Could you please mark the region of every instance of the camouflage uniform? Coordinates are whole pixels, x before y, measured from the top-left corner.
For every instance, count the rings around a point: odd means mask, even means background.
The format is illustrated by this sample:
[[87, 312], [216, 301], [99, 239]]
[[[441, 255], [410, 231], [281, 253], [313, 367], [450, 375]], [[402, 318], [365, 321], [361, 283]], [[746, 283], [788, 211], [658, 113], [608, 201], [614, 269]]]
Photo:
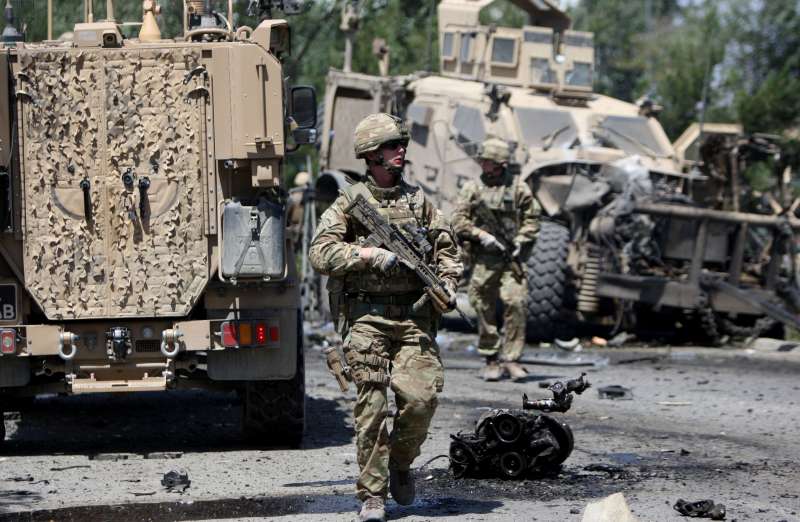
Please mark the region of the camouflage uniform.
[[[369, 233], [345, 213], [345, 207], [360, 193], [389, 221], [401, 227], [405, 222], [428, 230], [427, 237], [433, 248], [431, 255], [439, 276], [454, 289], [462, 271], [458, 249], [449, 225], [440, 212], [427, 201], [420, 190], [401, 181], [392, 188], [379, 188], [370, 181], [347, 187], [323, 215], [309, 251], [309, 261], [318, 272], [328, 275], [332, 311], [344, 340], [344, 351], [357, 387], [357, 400], [354, 410], [360, 473], [356, 486], [358, 498], [363, 501], [371, 497], [386, 498], [390, 461], [393, 469], [408, 470], [419, 452], [437, 404], [436, 395], [443, 387], [443, 369], [435, 339], [438, 317], [429, 303], [415, 313], [410, 307], [423, 293], [422, 281], [410, 270], [400, 264], [385, 273], [370, 267], [359, 257], [360, 243]], [[388, 409], [387, 386], [394, 391], [397, 410], [391, 435], [388, 430]]]
[[[522, 275], [517, 274], [499, 251], [493, 251], [481, 247], [478, 238], [482, 231], [492, 234], [502, 243], [508, 253], [513, 252], [516, 245], [522, 246], [523, 260], [537, 237], [540, 209], [528, 185], [506, 171], [498, 180], [492, 180], [485, 175], [481, 175], [481, 182], [468, 181], [461, 189], [453, 215], [453, 227], [459, 239], [471, 241], [471, 253], [473, 269], [468, 290], [470, 301], [478, 316], [479, 336], [479, 353], [486, 357], [496, 357], [502, 346], [501, 360], [516, 361], [520, 358], [524, 345], [527, 284], [522, 263]], [[500, 225], [501, 230], [496, 230], [480, 219], [475, 210], [481, 201], [494, 216], [495, 225]], [[496, 323], [496, 305], [498, 297], [504, 302], [504, 338], [501, 342]]]

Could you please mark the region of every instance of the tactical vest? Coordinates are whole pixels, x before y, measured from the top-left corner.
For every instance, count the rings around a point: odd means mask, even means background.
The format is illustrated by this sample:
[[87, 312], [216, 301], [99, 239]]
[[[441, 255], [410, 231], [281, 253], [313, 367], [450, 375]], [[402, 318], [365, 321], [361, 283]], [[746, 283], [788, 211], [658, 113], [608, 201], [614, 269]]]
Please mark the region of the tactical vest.
[[[421, 191], [404, 184], [388, 189], [383, 189], [363, 183], [357, 183], [344, 189], [343, 193], [348, 203], [353, 200], [360, 194], [391, 224], [395, 225], [402, 231], [405, 224], [416, 228], [426, 226], [423, 221], [423, 212], [424, 198]], [[348, 295], [362, 294], [379, 295], [395, 295], [415, 292], [421, 294], [424, 286], [418, 276], [400, 263], [387, 273], [372, 268], [347, 274], [344, 278], [344, 292]], [[348, 241], [357, 244], [362, 243], [370, 233], [355, 220], [349, 220]]]
[[518, 206], [516, 200], [516, 179], [507, 175], [505, 182], [498, 185], [488, 185], [484, 183], [475, 194], [475, 199], [471, 204], [478, 205], [481, 201], [494, 216], [495, 220], [502, 230], [498, 230], [478, 218], [476, 225], [494, 235], [501, 241], [506, 242], [513, 241], [519, 229], [520, 218]]

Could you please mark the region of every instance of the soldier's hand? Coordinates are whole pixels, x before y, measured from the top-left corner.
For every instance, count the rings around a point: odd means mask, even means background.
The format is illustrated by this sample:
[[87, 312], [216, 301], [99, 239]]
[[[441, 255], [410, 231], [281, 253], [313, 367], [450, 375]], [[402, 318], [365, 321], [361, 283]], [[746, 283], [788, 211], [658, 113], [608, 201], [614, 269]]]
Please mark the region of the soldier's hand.
[[396, 265], [398, 261], [397, 255], [385, 249], [377, 247], [366, 247], [360, 249], [359, 256], [370, 266], [384, 272], [388, 271]]
[[486, 249], [504, 252], [505, 248], [502, 243], [499, 242], [495, 236], [488, 232], [481, 230], [478, 236], [478, 239], [482, 247], [486, 248]]
[[448, 292], [447, 296], [443, 296], [429, 288], [426, 291], [435, 310], [440, 314], [445, 314], [456, 308], [456, 292]]

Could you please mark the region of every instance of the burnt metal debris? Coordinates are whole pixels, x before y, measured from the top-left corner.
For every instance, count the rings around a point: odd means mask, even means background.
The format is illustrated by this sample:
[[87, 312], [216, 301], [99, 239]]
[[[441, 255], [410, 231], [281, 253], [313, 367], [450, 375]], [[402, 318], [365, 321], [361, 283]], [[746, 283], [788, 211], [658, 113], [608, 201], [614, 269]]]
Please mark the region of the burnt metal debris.
[[163, 475], [161, 482], [162, 486], [169, 491], [174, 492], [184, 492], [190, 486], [191, 482], [189, 478], [188, 473], [185, 469], [171, 469]]
[[498, 476], [511, 479], [518, 479], [530, 474], [536, 474], [556, 469], [570, 456], [574, 445], [573, 432], [566, 423], [557, 418], [537, 412], [566, 412], [571, 406], [574, 393], [580, 394], [591, 386], [583, 373], [579, 378], [565, 382], [557, 381], [548, 388], [554, 397], [531, 401], [523, 394], [523, 409], [495, 409], [485, 413], [478, 419], [474, 433], [451, 435], [450, 455], [451, 469], [456, 478], [468, 476]]
[[717, 504], [712, 500], [708, 499], [692, 502], [680, 499], [672, 507], [682, 515], [694, 518], [709, 518], [712, 520], [725, 520], [726, 516], [726, 507], [722, 504]]

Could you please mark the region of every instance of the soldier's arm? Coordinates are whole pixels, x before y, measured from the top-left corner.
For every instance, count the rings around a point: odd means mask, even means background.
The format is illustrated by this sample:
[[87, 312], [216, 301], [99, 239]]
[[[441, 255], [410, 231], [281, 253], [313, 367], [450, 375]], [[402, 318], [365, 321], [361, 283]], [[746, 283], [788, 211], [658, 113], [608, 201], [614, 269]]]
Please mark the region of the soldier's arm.
[[519, 182], [518, 198], [518, 203], [521, 215], [520, 227], [515, 238], [516, 243], [526, 246], [532, 244], [536, 239], [539, 228], [539, 220], [541, 213], [541, 208], [535, 199], [528, 185], [523, 182]]
[[477, 241], [482, 229], [476, 226], [471, 208], [473, 195], [476, 191], [476, 186], [471, 182], [467, 182], [462, 188], [459, 194], [452, 216], [452, 227], [456, 236], [465, 240]]
[[460, 252], [454, 236], [452, 228], [442, 213], [426, 201], [425, 208], [428, 225], [434, 250], [434, 259], [437, 275], [443, 279], [452, 289], [456, 289], [463, 272], [463, 265], [460, 260]]
[[348, 228], [348, 222], [344, 210], [346, 201], [340, 196], [323, 214], [321, 218], [309, 250], [309, 260], [313, 268], [322, 274], [332, 276], [340, 276], [352, 271], [364, 270], [368, 264], [359, 256], [360, 246], [347, 243], [345, 239]]

